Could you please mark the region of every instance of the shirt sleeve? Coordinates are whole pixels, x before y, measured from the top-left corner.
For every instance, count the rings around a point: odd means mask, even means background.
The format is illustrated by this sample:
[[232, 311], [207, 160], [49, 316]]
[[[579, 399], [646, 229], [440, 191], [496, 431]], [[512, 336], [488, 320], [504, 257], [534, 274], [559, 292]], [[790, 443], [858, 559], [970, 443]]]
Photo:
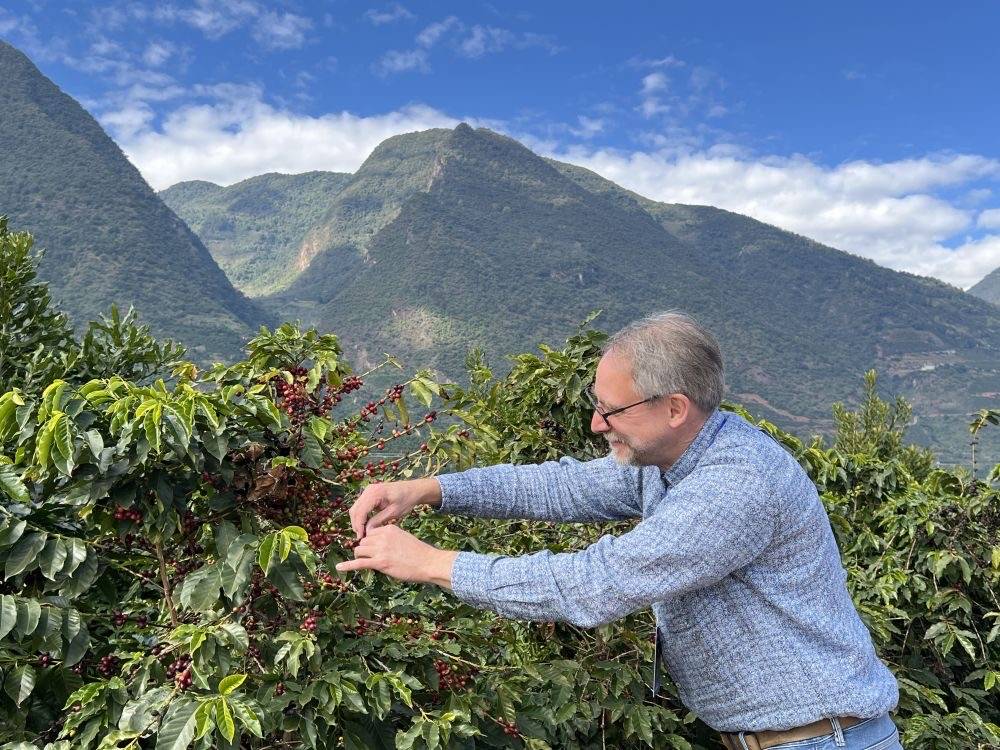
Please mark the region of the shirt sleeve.
[[443, 496], [438, 511], [444, 513], [494, 518], [513, 518], [573, 522], [614, 521], [641, 517], [643, 513], [642, 494], [643, 480], [659, 479], [657, 471], [644, 475], [638, 468], [619, 465], [611, 456], [586, 462], [564, 456], [561, 460], [532, 465], [498, 465], [437, 476]]
[[466, 603], [512, 618], [543, 621], [567, 621], [582, 627], [596, 627], [683, 592], [709, 586], [750, 563], [767, 546], [775, 533], [777, 509], [766, 480], [748, 467], [728, 466], [699, 468], [671, 490], [655, 512], [622, 536], [605, 535], [581, 552], [553, 554], [550, 550], [517, 557], [462, 552], [456, 557], [452, 574], [452, 592]]

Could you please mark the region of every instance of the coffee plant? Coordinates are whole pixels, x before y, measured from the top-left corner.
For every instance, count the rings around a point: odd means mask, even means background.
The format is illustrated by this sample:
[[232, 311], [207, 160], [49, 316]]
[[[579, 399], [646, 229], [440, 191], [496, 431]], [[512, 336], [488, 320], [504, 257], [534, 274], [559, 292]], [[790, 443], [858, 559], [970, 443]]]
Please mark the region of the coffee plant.
[[[589, 459], [603, 452], [579, 393], [592, 379], [603, 335], [583, 328], [562, 347], [517, 356], [508, 375], [497, 379], [481, 357], [472, 356], [468, 388], [439, 383], [423, 371], [370, 393], [374, 372], [354, 373], [344, 360], [337, 337], [286, 325], [250, 340], [244, 361], [203, 371], [149, 340], [133, 320], [110, 316], [91, 344], [109, 353], [87, 358], [65, 328], [30, 355], [41, 366], [24, 369], [8, 359], [0, 413], [0, 747], [9, 750], [89, 748], [522, 748], [717, 748], [715, 734], [680, 705], [669, 682], [657, 698], [650, 695], [653, 622], [648, 610], [589, 631], [564, 623], [511, 621], [468, 606], [437, 588], [400, 583], [374, 573], [340, 575], [333, 565], [353, 555], [347, 507], [366, 484], [503, 461], [531, 462], [567, 454]], [[1000, 558], [997, 469], [984, 484], [957, 470], [926, 466], [884, 435], [898, 425], [874, 425], [880, 453], [865, 452], [868, 418], [850, 419], [851, 439], [828, 446], [819, 438], [807, 442], [760, 422], [800, 460], [820, 489], [843, 553], [852, 593], [881, 654], [900, 680], [901, 700], [897, 716], [908, 746], [936, 750], [980, 750], [1000, 744]], [[460, 519], [425, 510], [402, 522], [420, 538], [441, 547], [510, 554], [577, 549], [628, 526]], [[40, 314], [17, 325], [35, 343], [47, 340], [39, 328], [66, 322]], [[975, 429], [990, 427], [997, 414], [986, 410]], [[4, 281], [4, 295], [24, 294], [15, 281]], [[0, 236], [0, 260], [14, 243]], [[396, 365], [388, 359], [376, 368], [382, 375]], [[871, 414], [888, 413], [872, 400]], [[115, 371], [100, 370], [113, 356]]]

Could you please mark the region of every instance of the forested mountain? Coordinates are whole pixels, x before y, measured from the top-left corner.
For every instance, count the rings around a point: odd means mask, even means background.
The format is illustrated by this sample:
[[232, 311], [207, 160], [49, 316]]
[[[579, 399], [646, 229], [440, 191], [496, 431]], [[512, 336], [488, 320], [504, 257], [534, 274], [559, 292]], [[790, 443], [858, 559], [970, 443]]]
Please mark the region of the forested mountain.
[[91, 116], [43, 74], [20, 51], [0, 41], [0, 192], [0, 214], [10, 216], [10, 229], [30, 231], [44, 254], [40, 267], [40, 277], [49, 282], [54, 298], [79, 326], [107, 311], [111, 304], [134, 305], [156, 333], [177, 338], [190, 347], [191, 356], [202, 359], [234, 356], [258, 324], [271, 318], [232, 286], [197, 236], [161, 200]]
[[[415, 365], [431, 365], [456, 378], [469, 346], [481, 346], [499, 366], [502, 355], [563, 337], [593, 309], [605, 310], [597, 324], [610, 331], [638, 315], [674, 306], [692, 312], [719, 336], [727, 359], [730, 393], [755, 411], [803, 434], [827, 428], [833, 400], [851, 401], [859, 392], [862, 372], [875, 366], [885, 390], [904, 394], [914, 402], [918, 421], [910, 434], [955, 461], [967, 458], [967, 415], [994, 399], [1000, 377], [1000, 310], [938, 281], [894, 271], [741, 215], [708, 207], [657, 203], [627, 191], [585, 169], [542, 159], [512, 139], [463, 125], [453, 130], [433, 130], [391, 138], [378, 147], [346, 184], [331, 195], [327, 213], [304, 235], [295, 257], [298, 276], [262, 301], [281, 318], [298, 318], [341, 333], [361, 365], [391, 351]], [[174, 202], [183, 218], [190, 210]]]
[[185, 220], [207, 246], [213, 257], [233, 283], [244, 292], [253, 296], [274, 292], [288, 285], [297, 275], [296, 261], [305, 236], [324, 216], [332, 199], [352, 176], [348, 174], [325, 172], [310, 172], [296, 175], [262, 174], [225, 188], [203, 181], [181, 182], [160, 193], [165, 203]]
[[1000, 305], [1000, 268], [997, 268], [968, 290], [969, 293], [994, 304]]

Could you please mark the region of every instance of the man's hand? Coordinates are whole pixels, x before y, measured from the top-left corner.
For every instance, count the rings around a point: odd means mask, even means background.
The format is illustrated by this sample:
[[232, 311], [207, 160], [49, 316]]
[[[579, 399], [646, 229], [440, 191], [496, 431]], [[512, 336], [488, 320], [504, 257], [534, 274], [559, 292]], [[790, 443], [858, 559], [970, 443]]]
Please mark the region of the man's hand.
[[434, 477], [368, 485], [349, 510], [352, 528], [358, 539], [364, 539], [367, 533], [374, 529], [401, 520], [419, 504], [439, 505], [441, 501], [441, 486]]
[[450, 589], [452, 567], [458, 552], [440, 549], [421, 541], [408, 532], [392, 525], [385, 525], [370, 530], [354, 550], [356, 559], [339, 563], [335, 566], [338, 571], [343, 572], [368, 569], [375, 570], [398, 580], [422, 583], [431, 583]]

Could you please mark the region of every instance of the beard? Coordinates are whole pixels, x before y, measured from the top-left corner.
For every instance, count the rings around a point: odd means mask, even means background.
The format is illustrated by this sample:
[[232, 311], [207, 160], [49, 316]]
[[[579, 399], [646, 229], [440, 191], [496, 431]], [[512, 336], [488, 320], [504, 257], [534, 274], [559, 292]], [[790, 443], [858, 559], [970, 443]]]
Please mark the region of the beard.
[[609, 455], [620, 465], [624, 466], [639, 467], [653, 465], [655, 462], [649, 454], [648, 447], [640, 444], [636, 444], [625, 441], [617, 436], [606, 437], [609, 443]]

